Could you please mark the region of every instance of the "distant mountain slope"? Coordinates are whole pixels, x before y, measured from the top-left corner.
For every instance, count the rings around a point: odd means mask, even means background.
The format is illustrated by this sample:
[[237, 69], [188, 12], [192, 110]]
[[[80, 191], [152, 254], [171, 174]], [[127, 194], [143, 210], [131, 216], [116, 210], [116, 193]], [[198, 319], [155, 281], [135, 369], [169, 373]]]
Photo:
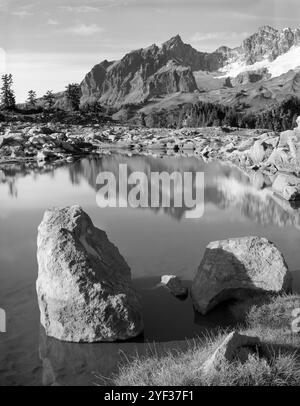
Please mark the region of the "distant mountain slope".
[[119, 61], [112, 63], [105, 61], [95, 66], [86, 76], [81, 84], [83, 96], [82, 103], [90, 102], [96, 99], [101, 103], [111, 105], [120, 105], [128, 103], [142, 103], [149, 99], [152, 95], [157, 95], [175, 93], [179, 91], [186, 92], [190, 92], [197, 89], [193, 76], [192, 71], [217, 71], [224, 63], [224, 58], [222, 54], [218, 53], [206, 53], [195, 50], [192, 46], [183, 43], [179, 35], [166, 42], [160, 47], [153, 45], [147, 48], [134, 51], [127, 54]]
[[281, 75], [292, 69], [296, 69], [300, 64], [300, 46], [295, 46], [293, 45], [286, 53], [282, 54], [275, 59], [271, 59], [265, 58], [260, 61], [254, 63], [249, 65], [246, 60], [240, 59], [242, 58], [233, 59], [225, 66], [221, 70], [226, 78], [228, 76], [235, 77], [241, 73], [248, 71], [248, 72], [261, 70], [266, 69], [272, 77], [276, 77]]
[[282, 30], [278, 30], [269, 26], [263, 26], [254, 34], [245, 40], [243, 42], [241, 48], [237, 48], [236, 50], [241, 56], [245, 58], [247, 64], [253, 64], [266, 59], [273, 61], [281, 55], [289, 51], [294, 46], [300, 46], [300, 30], [298, 29], [293, 30], [289, 28], [286, 28]]
[[300, 97], [299, 73], [300, 61], [300, 30], [287, 28], [283, 30], [278, 30], [269, 26], [264, 26], [248, 38], [238, 47], [233, 49], [223, 46], [211, 53], [201, 52], [184, 43], [179, 35], [172, 38], [160, 47], [153, 45], [147, 48], [133, 51], [127, 54], [119, 61], [104, 61], [94, 66], [81, 83], [82, 96], [81, 104], [92, 104], [97, 101], [102, 105], [111, 107], [118, 111], [128, 105], [136, 105], [145, 110], [145, 106], [163, 105], [165, 100], [166, 106], [171, 99], [173, 104], [184, 98], [180, 95], [187, 94], [186, 100], [215, 102], [247, 110], [261, 110], [286, 98], [292, 96]]

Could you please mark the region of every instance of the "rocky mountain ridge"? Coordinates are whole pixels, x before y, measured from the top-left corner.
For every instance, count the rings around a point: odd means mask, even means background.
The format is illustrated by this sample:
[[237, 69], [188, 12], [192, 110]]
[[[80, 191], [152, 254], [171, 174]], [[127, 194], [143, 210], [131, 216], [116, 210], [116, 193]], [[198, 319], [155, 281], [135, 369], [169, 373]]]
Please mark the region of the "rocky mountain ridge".
[[276, 59], [279, 56], [289, 51], [292, 46], [300, 45], [300, 29], [296, 29], [286, 28], [281, 31], [269, 26], [263, 26], [253, 35], [243, 41], [242, 47], [242, 51], [244, 54], [248, 64], [252, 64], [266, 58], [272, 61]]
[[154, 96], [179, 92], [192, 92], [198, 89], [192, 72], [197, 70], [206, 71], [213, 71], [218, 69], [224, 64], [224, 56], [220, 53], [205, 53], [197, 51], [190, 45], [184, 44], [180, 36], [178, 35], [166, 42], [160, 47], [154, 44], [147, 48], [133, 51], [125, 55], [120, 61], [112, 62], [105, 61], [95, 66], [86, 76], [81, 85], [83, 97], [82, 98], [82, 103], [91, 102], [98, 100], [103, 104], [114, 105], [120, 105], [128, 103], [142, 103]]
[[[263, 26], [254, 34], [244, 40], [241, 46], [233, 49], [223, 46], [211, 53], [199, 51], [187, 44], [177, 35], [164, 43], [159, 47], [154, 44], [149, 47], [133, 51], [127, 54], [120, 61], [104, 61], [94, 66], [81, 83], [82, 95], [82, 104], [91, 103], [98, 101], [102, 104], [119, 108], [128, 104], [144, 104], [154, 99], [177, 93], [190, 93], [207, 91], [207, 81], [214, 82], [214, 90], [223, 90], [228, 88], [261, 81], [267, 81], [275, 75], [270, 73], [268, 64], [296, 49], [300, 48], [300, 29], [287, 28], [282, 30], [278, 30], [269, 26]], [[208, 73], [207, 78], [203, 78], [203, 72]], [[224, 83], [224, 77], [228, 77], [228, 81]], [[289, 71], [288, 67], [284, 74]]]

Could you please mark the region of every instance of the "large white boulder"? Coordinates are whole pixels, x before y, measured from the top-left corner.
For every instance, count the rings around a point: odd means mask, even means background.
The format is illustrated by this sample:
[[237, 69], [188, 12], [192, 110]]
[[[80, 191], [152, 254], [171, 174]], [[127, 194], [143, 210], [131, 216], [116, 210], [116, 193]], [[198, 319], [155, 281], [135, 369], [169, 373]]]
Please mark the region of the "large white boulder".
[[[293, 161], [294, 166], [299, 167], [300, 163], [300, 128], [296, 127], [293, 131], [291, 130], [285, 131], [280, 134], [280, 140], [279, 147], [288, 149], [290, 156]], [[298, 124], [300, 118], [298, 116], [298, 120], [297, 122]]]
[[256, 140], [254, 144], [250, 149], [248, 153], [249, 156], [254, 164], [262, 163], [266, 156], [266, 144], [261, 140]]
[[296, 142], [299, 143], [300, 141], [300, 116], [298, 116], [298, 118], [296, 120], [297, 127], [294, 128], [294, 133], [296, 137]]
[[291, 201], [300, 201], [300, 178], [297, 177], [292, 175], [286, 174], [279, 174], [276, 178], [272, 185], [273, 190], [279, 195], [286, 200]]
[[204, 315], [221, 302], [233, 298], [242, 299], [254, 293], [273, 292], [289, 291], [291, 287], [291, 279], [289, 271], [283, 256], [273, 243], [269, 242], [266, 238], [256, 237], [244, 237], [234, 239], [212, 242], [207, 246], [204, 256], [193, 282], [191, 290], [192, 299], [196, 310]]
[[78, 206], [56, 209], [47, 210], [38, 230], [38, 251], [37, 255], [39, 270], [37, 282], [37, 289], [41, 318], [41, 323], [44, 327], [47, 335], [61, 340], [73, 342], [88, 342], [109, 341], [130, 339], [140, 334], [144, 328], [141, 313], [141, 308], [137, 294], [131, 285], [131, 276], [130, 269], [116, 247], [109, 241], [105, 232], [95, 227], [87, 214]]

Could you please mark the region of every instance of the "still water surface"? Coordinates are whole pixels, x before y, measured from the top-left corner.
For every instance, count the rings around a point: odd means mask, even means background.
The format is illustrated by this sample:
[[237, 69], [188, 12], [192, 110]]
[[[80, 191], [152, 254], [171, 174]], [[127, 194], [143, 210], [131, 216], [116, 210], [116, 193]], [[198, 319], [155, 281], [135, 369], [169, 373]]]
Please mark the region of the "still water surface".
[[[0, 185], [0, 305], [7, 313], [7, 333], [0, 334], [0, 385], [85, 385], [100, 381], [95, 375], [106, 377], [117, 371], [118, 363], [137, 352], [142, 354], [149, 349], [149, 342], [158, 342], [156, 349], [185, 347], [188, 339], [193, 339], [208, 329], [231, 325], [233, 321], [225, 305], [204, 317], [195, 314], [190, 299], [180, 301], [168, 293], [165, 289], [157, 287], [161, 274], [177, 274], [189, 285], [202, 258], [206, 245], [211, 241], [232, 237], [251, 235], [265, 236], [276, 244], [283, 253], [291, 270], [295, 271], [300, 268], [300, 209], [296, 209], [272, 195], [268, 188], [262, 188], [262, 184], [233, 168], [217, 162], [207, 163], [194, 158], [170, 157], [130, 156], [114, 154], [98, 158], [83, 159], [66, 166], [40, 173], [6, 171], [0, 175]], [[93, 345], [64, 343], [46, 337], [39, 323], [39, 313], [35, 289], [35, 281], [37, 277], [36, 248], [37, 228], [46, 209], [52, 206], [67, 206], [79, 203], [91, 217], [95, 225], [106, 231], [110, 240], [116, 244], [130, 266], [135, 286], [141, 292], [145, 325], [144, 336], [127, 343], [91, 344]], [[117, 177], [119, 163], [127, 164], [130, 171], [142, 171], [149, 176], [150, 172], [173, 171], [205, 171], [205, 212], [202, 218], [193, 220], [185, 218], [185, 209], [148, 209], [114, 208], [100, 209], [96, 203], [96, 179], [99, 171], [113, 171]], [[294, 272], [294, 289], [300, 288], [299, 272]]]

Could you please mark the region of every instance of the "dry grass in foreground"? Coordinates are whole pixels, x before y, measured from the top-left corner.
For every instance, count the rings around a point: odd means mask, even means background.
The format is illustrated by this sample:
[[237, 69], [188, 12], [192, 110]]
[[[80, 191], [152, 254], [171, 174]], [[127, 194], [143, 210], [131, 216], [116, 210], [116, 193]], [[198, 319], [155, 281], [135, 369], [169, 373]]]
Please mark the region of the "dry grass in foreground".
[[220, 332], [214, 336], [209, 336], [205, 338], [196, 340], [186, 352], [170, 352], [160, 356], [155, 353], [144, 358], [137, 358], [121, 367], [118, 375], [114, 378], [113, 383], [118, 386], [128, 385], [133, 386], [149, 386], [154, 385], [167, 386], [300, 386], [300, 335], [293, 334], [291, 329], [292, 311], [296, 308], [300, 308], [300, 295], [284, 295], [253, 299], [245, 303], [235, 305], [232, 310], [246, 321], [246, 325], [239, 329], [242, 334], [258, 336], [270, 354], [268, 360], [257, 355], [250, 356], [246, 362], [242, 363], [237, 361], [232, 363], [224, 362], [219, 370], [210, 375], [203, 374], [201, 367], [222, 341], [228, 332]]

